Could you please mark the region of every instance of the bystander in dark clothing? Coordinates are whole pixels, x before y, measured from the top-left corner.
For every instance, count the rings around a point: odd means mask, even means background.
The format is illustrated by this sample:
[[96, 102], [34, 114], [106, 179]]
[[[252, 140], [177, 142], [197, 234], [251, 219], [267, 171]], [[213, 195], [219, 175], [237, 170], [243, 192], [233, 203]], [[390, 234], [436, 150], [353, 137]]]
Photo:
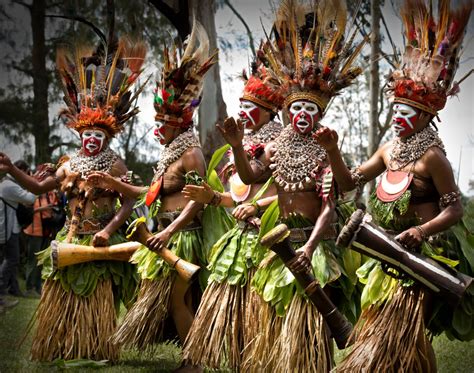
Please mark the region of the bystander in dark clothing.
[[[37, 297], [41, 294], [41, 268], [38, 267], [36, 254], [48, 247], [52, 239], [60, 228], [53, 225], [54, 217], [58, 209], [62, 209], [57, 192], [53, 191], [49, 191], [37, 197], [34, 204], [34, 211], [33, 220], [31, 224], [23, 230], [26, 240], [26, 267], [25, 271], [26, 285], [26, 296]], [[54, 174], [56, 170], [53, 164], [46, 163], [38, 166], [36, 171], [34, 177], [40, 181]]]
[[[19, 244], [19, 234], [21, 230], [16, 214], [16, 209], [19, 203], [26, 205], [32, 205], [35, 200], [35, 195], [22, 188], [14, 179], [9, 176], [5, 176], [0, 182], [0, 244], [2, 248], [3, 256], [3, 260], [0, 267], [0, 298], [8, 292], [12, 295], [17, 296], [22, 296], [18, 282], [17, 276], [19, 264], [20, 249]], [[14, 164], [25, 172], [30, 172], [26, 163], [22, 161], [18, 161]]]

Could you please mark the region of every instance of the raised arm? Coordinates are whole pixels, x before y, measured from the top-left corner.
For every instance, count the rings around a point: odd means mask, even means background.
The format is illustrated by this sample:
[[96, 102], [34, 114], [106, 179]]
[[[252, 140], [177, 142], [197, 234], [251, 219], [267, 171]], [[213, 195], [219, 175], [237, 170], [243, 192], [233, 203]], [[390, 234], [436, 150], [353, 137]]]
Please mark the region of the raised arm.
[[366, 182], [374, 179], [386, 169], [383, 158], [384, 151], [387, 144], [377, 150], [371, 158], [356, 169], [355, 173], [353, 173], [349, 170], [344, 161], [338, 147], [338, 135], [335, 131], [327, 127], [323, 127], [317, 131], [314, 136], [320, 145], [326, 149], [333, 173], [337, 183], [343, 192], [352, 190], [363, 182]]
[[244, 127], [240, 120], [235, 121], [231, 116], [224, 121], [222, 126], [218, 124], [216, 126], [219, 130], [226, 141], [230, 144], [232, 148], [235, 166], [240, 177], [243, 182], [248, 185], [255, 183], [265, 171], [269, 163], [268, 158], [265, 153], [263, 154], [257, 162], [250, 162], [247, 154], [244, 149], [242, 142], [244, 133]]
[[62, 171], [58, 170], [55, 177], [46, 177], [43, 181], [39, 181], [35, 178], [25, 173], [13, 165], [9, 157], [5, 153], [0, 153], [0, 172], [4, 172], [8, 173], [25, 189], [26, 189], [32, 193], [39, 195], [57, 188], [59, 183], [61, 172]]

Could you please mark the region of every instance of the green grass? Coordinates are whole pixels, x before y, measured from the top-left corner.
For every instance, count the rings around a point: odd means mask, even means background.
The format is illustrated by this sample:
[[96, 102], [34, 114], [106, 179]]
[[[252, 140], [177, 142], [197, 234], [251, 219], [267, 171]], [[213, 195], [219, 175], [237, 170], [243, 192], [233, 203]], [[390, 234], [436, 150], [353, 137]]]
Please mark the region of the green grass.
[[[0, 315], [0, 372], [58, 372], [63, 370], [59, 366], [34, 363], [28, 359], [32, 335], [28, 335], [22, 345], [18, 347], [18, 343], [24, 335], [25, 329], [38, 303], [37, 299], [20, 298], [20, 304]], [[84, 367], [67, 369], [78, 372], [112, 372], [116, 373], [123, 372], [169, 372], [178, 367], [181, 360], [181, 349], [173, 343], [155, 345], [143, 353], [136, 350], [128, 350], [123, 352], [121, 359], [116, 365], [96, 368], [88, 368]], [[474, 341], [468, 342], [450, 341], [443, 335], [435, 339], [433, 344], [437, 357], [439, 373], [466, 372], [474, 372]], [[340, 361], [345, 353], [341, 351], [336, 351], [336, 361]]]

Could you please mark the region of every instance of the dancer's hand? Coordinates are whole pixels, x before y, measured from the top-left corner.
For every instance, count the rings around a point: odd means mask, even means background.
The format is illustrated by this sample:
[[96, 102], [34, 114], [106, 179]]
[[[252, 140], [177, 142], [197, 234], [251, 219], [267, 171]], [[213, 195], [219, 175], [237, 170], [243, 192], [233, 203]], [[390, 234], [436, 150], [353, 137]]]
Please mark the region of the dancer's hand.
[[155, 252], [157, 252], [166, 247], [171, 236], [171, 232], [167, 231], [169, 230], [164, 229], [164, 230], [158, 233], [151, 237], [147, 240], [147, 247], [151, 250]]
[[244, 132], [244, 126], [240, 120], [235, 121], [234, 117], [229, 117], [224, 120], [223, 125], [216, 124], [216, 126], [228, 144], [235, 148], [241, 145], [243, 140]]
[[306, 245], [296, 251], [296, 255], [288, 264], [289, 267], [291, 271], [296, 273], [307, 272], [311, 272], [312, 268], [311, 261], [307, 254]]
[[257, 208], [251, 204], [247, 203], [245, 203], [238, 206], [233, 210], [232, 214], [236, 219], [244, 221], [248, 219], [249, 217], [254, 216], [255, 216], [257, 212]]
[[10, 158], [5, 153], [1, 152], [0, 153], [0, 172], [5, 173], [11, 172], [10, 171], [13, 166]]
[[92, 245], [95, 247], [98, 247], [107, 246], [110, 238], [110, 234], [105, 230], [101, 230], [95, 234], [92, 241]]
[[338, 142], [338, 136], [337, 132], [327, 127], [321, 127], [321, 128], [317, 130], [315, 134], [313, 136], [316, 140], [326, 151], [330, 151], [336, 148], [337, 148]]
[[214, 196], [214, 191], [207, 183], [203, 183], [201, 186], [193, 185], [187, 185], [183, 188], [182, 192], [184, 196], [184, 198], [208, 205]]
[[113, 176], [112, 176], [108, 173], [99, 171], [95, 171], [95, 172], [90, 173], [87, 177], [86, 181], [89, 186], [94, 188], [109, 189], [114, 189], [114, 184], [115, 180]]
[[65, 172], [65, 176], [62, 180], [60, 184], [60, 190], [67, 194], [70, 193], [75, 186], [77, 180], [80, 179], [80, 174], [76, 172], [72, 172], [66, 169]]
[[408, 248], [409, 249], [414, 250], [418, 248], [422, 243], [423, 242], [423, 238], [420, 232], [414, 227], [413, 227], [404, 231], [395, 237], [395, 241], [396, 240], [404, 246]]

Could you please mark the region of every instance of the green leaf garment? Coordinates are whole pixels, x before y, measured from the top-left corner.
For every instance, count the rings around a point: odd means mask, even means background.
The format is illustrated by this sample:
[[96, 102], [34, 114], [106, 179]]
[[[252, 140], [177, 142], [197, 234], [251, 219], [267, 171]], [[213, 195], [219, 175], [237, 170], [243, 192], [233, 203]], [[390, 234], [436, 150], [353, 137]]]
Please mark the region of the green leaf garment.
[[[472, 285], [466, 292], [460, 304], [454, 309], [441, 299], [434, 297], [426, 298], [432, 294], [409, 279], [398, 280], [388, 275], [382, 270], [380, 262], [370, 258], [357, 271], [358, 278], [365, 286], [361, 297], [362, 315], [357, 325], [358, 335], [352, 351], [338, 367], [338, 371], [378, 370], [383, 371], [425, 371], [429, 368], [434, 356], [429, 340], [430, 336], [445, 332], [448, 338], [464, 341], [472, 340], [474, 336], [474, 291]], [[421, 252], [426, 256], [473, 277], [474, 271], [474, 200], [466, 205], [463, 219], [448, 230], [422, 243]], [[408, 189], [398, 200], [387, 203], [380, 201], [374, 192], [370, 201], [372, 215], [376, 223], [385, 229], [400, 232], [418, 224], [417, 220], [402, 219], [409, 206], [411, 193]], [[429, 300], [429, 308], [425, 308], [425, 299]]]

